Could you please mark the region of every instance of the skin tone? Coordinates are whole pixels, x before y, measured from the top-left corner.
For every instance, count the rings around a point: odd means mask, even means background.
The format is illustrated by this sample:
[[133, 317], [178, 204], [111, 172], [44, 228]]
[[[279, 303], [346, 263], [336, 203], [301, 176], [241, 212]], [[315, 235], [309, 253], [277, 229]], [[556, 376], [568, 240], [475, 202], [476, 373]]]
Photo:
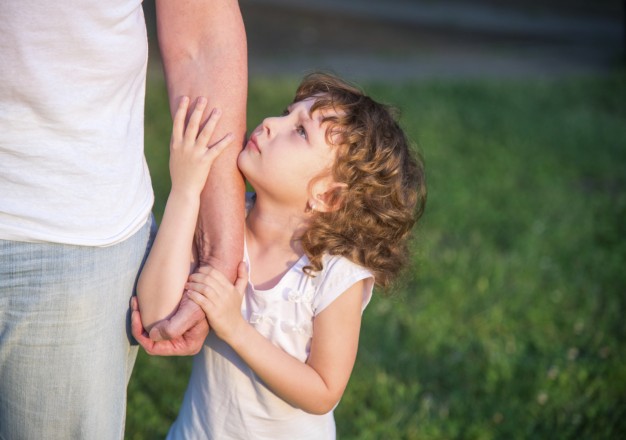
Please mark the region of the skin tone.
[[[188, 296], [201, 307], [216, 335], [230, 345], [272, 391], [287, 402], [310, 413], [325, 414], [335, 406], [344, 392], [356, 358], [361, 320], [361, 309], [365, 281], [359, 281], [346, 290], [330, 305], [315, 317], [310, 355], [304, 363], [276, 347], [243, 318], [241, 311], [242, 298], [249, 280], [258, 290], [272, 288], [303, 253], [296, 240], [312, 214], [311, 206], [320, 211], [336, 209], [326, 203], [328, 193], [338, 185], [327, 176], [334, 159], [333, 147], [326, 143], [325, 130], [319, 112], [309, 113], [313, 100], [292, 104], [284, 116], [266, 119], [253, 132], [238, 160], [240, 168], [255, 188], [257, 199], [246, 220], [246, 236], [252, 272], [248, 275], [245, 264], [239, 264], [235, 283], [214, 267], [202, 267], [190, 277], [185, 286]], [[183, 220], [164, 216], [159, 234], [164, 233], [172, 240], [180, 240], [168, 234], [179, 234]], [[170, 271], [170, 263], [182, 274], [186, 263], [172, 260], [153, 274], [158, 276]], [[175, 212], [179, 215], [182, 208], [191, 211], [184, 215], [193, 218], [193, 206], [177, 208]], [[137, 328], [138, 313], [135, 309], [133, 324]], [[172, 180], [183, 173], [173, 171]], [[192, 162], [178, 161], [181, 166]], [[160, 312], [166, 313], [171, 303]]]
[[212, 164], [232, 140], [233, 136], [229, 134], [211, 146], [210, 142], [221, 114], [219, 110], [213, 110], [206, 124], [200, 131], [201, 122], [207, 103], [206, 98], [199, 98], [186, 126], [185, 119], [189, 105], [189, 98], [185, 97], [180, 100], [179, 107], [175, 114], [170, 145], [170, 170], [172, 185], [163, 216], [162, 223], [150, 253], [139, 278], [137, 288], [139, 302], [145, 327], [149, 329], [157, 322], [170, 316], [176, 311], [181, 298], [181, 289], [188, 277], [194, 231], [200, 206], [200, 197]]
[[228, 343], [269, 388], [277, 395], [292, 405], [312, 414], [324, 414], [333, 409], [340, 399], [346, 387], [356, 358], [361, 320], [361, 306], [363, 291], [363, 282], [355, 283], [315, 318], [310, 354], [305, 364], [286, 353], [260, 334], [242, 317], [240, 308], [247, 281], [245, 265], [241, 263], [237, 280], [234, 286], [215, 269], [204, 268], [198, 273], [192, 275], [187, 286], [191, 298], [198, 302], [206, 313], [212, 328], [221, 339]]
[[[158, 34], [171, 108], [173, 116], [182, 96], [189, 96], [191, 103], [199, 96], [207, 97], [206, 110], [200, 119], [200, 126], [206, 121], [212, 108], [219, 108], [222, 114], [218, 128], [209, 141], [213, 144], [227, 133], [232, 133], [232, 141], [219, 156], [203, 188], [196, 236], [199, 263], [217, 268], [234, 281], [238, 263], [243, 255], [243, 212], [245, 184], [236, 164], [245, 133], [245, 109], [247, 94], [247, 49], [245, 32], [237, 1], [231, 0], [156, 0]], [[209, 330], [204, 312], [179, 291], [178, 297], [181, 302], [177, 312], [155, 325], [150, 334], [152, 339], [146, 338], [143, 329], [133, 325], [133, 334], [148, 353], [155, 355], [186, 355], [198, 353]], [[232, 206], [241, 206], [242, 210], [232, 209]]]

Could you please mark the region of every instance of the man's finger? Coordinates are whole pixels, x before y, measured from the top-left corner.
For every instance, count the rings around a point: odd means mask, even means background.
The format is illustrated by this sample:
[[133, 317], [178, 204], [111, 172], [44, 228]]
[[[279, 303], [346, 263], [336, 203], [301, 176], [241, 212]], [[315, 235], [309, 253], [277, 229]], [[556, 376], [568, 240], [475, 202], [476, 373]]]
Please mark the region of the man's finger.
[[203, 310], [194, 302], [187, 298], [183, 298], [179, 307], [175, 314], [167, 320], [162, 321], [156, 324], [150, 331], [150, 337], [153, 341], [157, 341], [173, 339], [180, 337], [188, 330], [200, 321], [206, 318]]

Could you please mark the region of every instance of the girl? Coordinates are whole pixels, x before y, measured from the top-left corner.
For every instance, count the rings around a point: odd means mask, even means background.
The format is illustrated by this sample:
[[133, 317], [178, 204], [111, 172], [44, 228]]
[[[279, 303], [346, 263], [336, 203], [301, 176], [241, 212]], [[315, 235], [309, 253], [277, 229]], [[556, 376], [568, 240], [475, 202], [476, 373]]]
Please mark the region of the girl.
[[[190, 380], [179, 415], [167, 438], [256, 439], [335, 439], [333, 411], [345, 389], [356, 358], [362, 312], [370, 300], [374, 283], [386, 288], [407, 259], [407, 241], [412, 227], [423, 211], [426, 193], [422, 163], [412, 157], [406, 137], [386, 106], [377, 103], [352, 86], [326, 73], [307, 76], [299, 87], [294, 100], [282, 116], [265, 119], [251, 135], [237, 162], [240, 169], [257, 194], [249, 200], [245, 234], [245, 254], [234, 285], [214, 268], [203, 268], [185, 283], [186, 294], [203, 308], [212, 331], [194, 362]], [[189, 271], [189, 254], [202, 187], [212, 160], [229, 140], [225, 138], [207, 151], [206, 144], [218, 119], [215, 111], [198, 135], [198, 123], [205, 101], [197, 103], [186, 131], [183, 127], [188, 101], [183, 100], [175, 117], [171, 146], [172, 189], [158, 235], [138, 284], [138, 293], [143, 320], [149, 325], [173, 312], [180, 299], [180, 289]]]

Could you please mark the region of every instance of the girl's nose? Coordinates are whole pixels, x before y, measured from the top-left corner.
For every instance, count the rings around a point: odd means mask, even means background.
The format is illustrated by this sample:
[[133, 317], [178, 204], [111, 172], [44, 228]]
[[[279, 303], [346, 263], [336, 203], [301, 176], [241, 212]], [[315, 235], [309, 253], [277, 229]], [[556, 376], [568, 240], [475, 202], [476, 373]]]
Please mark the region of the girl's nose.
[[264, 133], [268, 136], [272, 135], [274, 132], [279, 118], [277, 117], [268, 117], [263, 120], [262, 125]]

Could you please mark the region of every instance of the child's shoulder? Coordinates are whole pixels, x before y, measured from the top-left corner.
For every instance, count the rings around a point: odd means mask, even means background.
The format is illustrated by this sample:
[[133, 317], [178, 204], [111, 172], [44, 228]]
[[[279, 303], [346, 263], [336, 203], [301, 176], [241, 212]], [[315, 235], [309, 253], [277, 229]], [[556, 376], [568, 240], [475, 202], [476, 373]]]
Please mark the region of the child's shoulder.
[[323, 266], [320, 276], [324, 278], [330, 276], [346, 275], [352, 273], [356, 273], [369, 274], [369, 276], [373, 276], [371, 272], [366, 268], [341, 255], [334, 255], [324, 254], [322, 258]]
[[342, 289], [346, 289], [356, 282], [365, 279], [370, 279], [373, 281], [374, 277], [373, 273], [368, 269], [354, 262], [343, 256], [327, 254], [323, 256], [323, 268], [317, 275], [320, 279], [320, 283], [322, 283], [327, 287], [331, 287]]
[[318, 313], [325, 308], [342, 293], [358, 282], [363, 281], [363, 298], [362, 309], [363, 311], [371, 299], [374, 283], [374, 275], [370, 270], [351, 261], [346, 257], [335, 255], [323, 255], [323, 266], [321, 271], [314, 274], [318, 286], [314, 303], [316, 309]]

